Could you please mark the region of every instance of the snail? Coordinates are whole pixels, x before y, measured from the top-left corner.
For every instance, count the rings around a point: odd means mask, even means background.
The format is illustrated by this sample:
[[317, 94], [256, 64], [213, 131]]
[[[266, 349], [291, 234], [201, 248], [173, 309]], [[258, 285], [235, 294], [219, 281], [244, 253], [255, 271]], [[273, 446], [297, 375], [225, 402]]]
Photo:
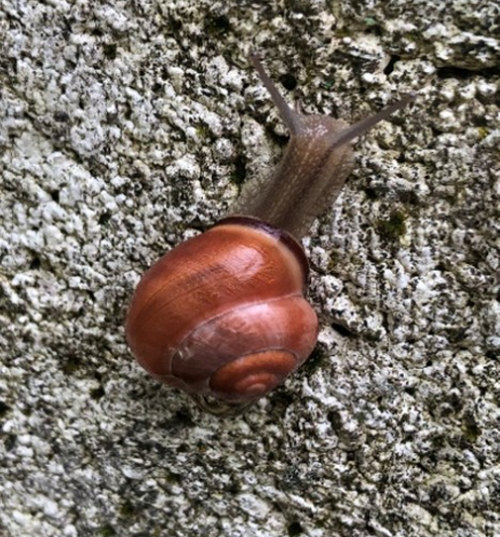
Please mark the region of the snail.
[[269, 178], [252, 180], [247, 184], [229, 214], [208, 230], [170, 250], [144, 274], [135, 291], [126, 320], [126, 338], [138, 362], [157, 380], [187, 392], [204, 410], [217, 414], [236, 414], [277, 386], [309, 357], [317, 341], [319, 319], [305, 297], [309, 274], [308, 261], [299, 241], [308, 231], [312, 223], [335, 199], [353, 166], [352, 141], [373, 126], [408, 104], [415, 96], [410, 94], [372, 116], [350, 126], [340, 120], [320, 115], [305, 115], [290, 108], [269, 77], [255, 54], [251, 54], [250, 59], [290, 132], [290, 140], [281, 162]]

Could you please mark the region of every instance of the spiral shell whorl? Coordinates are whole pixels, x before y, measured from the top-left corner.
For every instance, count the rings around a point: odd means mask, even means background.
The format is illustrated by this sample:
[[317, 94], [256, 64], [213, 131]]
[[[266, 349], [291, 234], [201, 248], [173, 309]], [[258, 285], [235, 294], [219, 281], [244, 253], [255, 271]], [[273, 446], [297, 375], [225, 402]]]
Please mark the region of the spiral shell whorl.
[[[262, 303], [257, 302], [235, 308], [196, 327], [180, 344], [172, 360], [171, 375], [186, 382], [184, 389], [207, 395], [214, 395], [222, 399], [238, 401], [259, 397], [283, 381], [290, 373], [304, 362], [314, 347], [317, 335], [317, 317], [308, 302], [301, 295], [282, 297]], [[244, 379], [245, 375], [251, 376], [255, 380]]]

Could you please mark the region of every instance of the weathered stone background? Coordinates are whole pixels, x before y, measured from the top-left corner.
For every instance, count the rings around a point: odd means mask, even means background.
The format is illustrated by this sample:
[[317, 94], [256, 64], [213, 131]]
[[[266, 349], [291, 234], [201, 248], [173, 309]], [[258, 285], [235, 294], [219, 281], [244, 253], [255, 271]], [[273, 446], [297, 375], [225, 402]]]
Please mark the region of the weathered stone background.
[[[500, 413], [498, 276], [499, 272], [500, 12], [497, 0], [217, 2], [203, 0], [69, 1], [47, 2], [0, 0], [0, 536], [229, 536], [233, 537], [500, 536]], [[286, 131], [245, 56], [254, 46], [291, 103], [300, 97], [305, 109], [354, 120], [374, 112], [406, 90], [418, 91], [418, 102], [368, 134], [357, 145], [357, 166], [335, 207], [317, 223], [305, 243], [313, 264], [311, 299], [321, 316], [321, 339], [310, 361], [297, 375], [242, 417], [222, 421], [198, 410], [186, 396], [154, 382], [134, 362], [124, 342], [123, 321], [128, 301], [140, 274], [165, 251], [220, 218], [244, 181], [272, 166], [286, 142]]]

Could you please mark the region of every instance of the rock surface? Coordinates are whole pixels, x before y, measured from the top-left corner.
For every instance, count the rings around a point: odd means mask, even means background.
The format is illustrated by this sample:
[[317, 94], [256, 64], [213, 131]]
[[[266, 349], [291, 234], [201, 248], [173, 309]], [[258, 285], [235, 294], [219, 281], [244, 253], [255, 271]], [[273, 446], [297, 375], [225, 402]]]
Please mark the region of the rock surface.
[[[500, 534], [500, 350], [499, 262], [500, 132], [498, 3], [492, 0], [389, 2], [210, 2], [197, 0], [124, 2], [19, 2], [3, 0], [0, 15], [0, 536], [228, 536], [235, 537], [494, 536]], [[221, 421], [198, 410], [185, 395], [153, 382], [134, 362], [124, 341], [123, 322], [128, 301], [141, 273], [167, 249], [204, 229], [223, 214], [245, 179], [269, 171], [286, 143], [286, 131], [245, 57], [251, 47], [257, 49], [273, 79], [285, 90], [288, 102], [300, 99], [306, 112], [328, 113], [350, 121], [369, 115], [407, 90], [418, 91], [416, 104], [377, 127], [356, 144], [356, 168], [333, 209], [316, 223], [305, 243], [312, 263], [311, 299], [321, 318], [320, 341], [311, 359], [293, 378], [241, 417]]]

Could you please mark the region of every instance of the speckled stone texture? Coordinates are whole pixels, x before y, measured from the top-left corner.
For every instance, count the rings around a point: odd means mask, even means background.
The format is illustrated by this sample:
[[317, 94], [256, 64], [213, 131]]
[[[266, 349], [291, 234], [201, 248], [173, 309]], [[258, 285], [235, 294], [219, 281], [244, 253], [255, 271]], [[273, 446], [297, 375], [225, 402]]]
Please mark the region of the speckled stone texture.
[[[499, 149], [500, 9], [497, 0], [216, 2], [203, 0], [77, 1], [47, 2], [0, 0], [0, 536], [5, 537], [163, 536], [246, 537], [472, 537], [500, 535], [500, 309], [498, 300], [500, 163]], [[286, 130], [246, 58], [253, 46], [290, 103], [300, 99], [306, 112], [326, 113], [351, 121], [369, 115], [407, 91], [418, 91], [417, 103], [377, 127], [356, 144], [356, 168], [332, 210], [317, 221], [304, 243], [312, 264], [311, 301], [321, 317], [320, 340], [310, 360], [293, 378], [242, 416], [224, 421], [200, 412], [185, 395], [154, 382], [133, 360], [124, 341], [123, 322], [128, 302], [141, 273], [164, 252], [219, 219], [248, 178], [269, 172], [286, 143]]]

